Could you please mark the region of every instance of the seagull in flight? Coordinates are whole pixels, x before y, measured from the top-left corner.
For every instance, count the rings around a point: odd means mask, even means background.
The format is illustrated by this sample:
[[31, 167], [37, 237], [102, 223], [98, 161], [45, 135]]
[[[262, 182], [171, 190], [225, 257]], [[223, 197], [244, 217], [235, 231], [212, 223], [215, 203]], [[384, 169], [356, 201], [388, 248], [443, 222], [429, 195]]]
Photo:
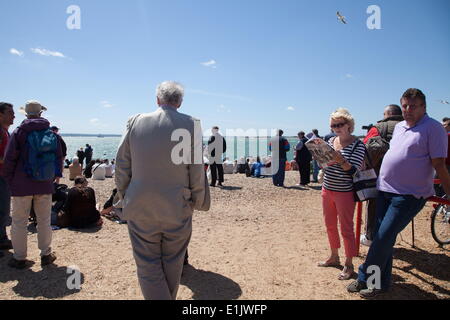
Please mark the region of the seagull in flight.
[[450, 104], [450, 102], [449, 102], [445, 100], [438, 100], [440, 103], [445, 104]]
[[337, 14], [338, 20], [340, 20], [343, 24], [347, 24], [347, 21], [345, 20], [345, 16], [342, 16], [338, 10]]

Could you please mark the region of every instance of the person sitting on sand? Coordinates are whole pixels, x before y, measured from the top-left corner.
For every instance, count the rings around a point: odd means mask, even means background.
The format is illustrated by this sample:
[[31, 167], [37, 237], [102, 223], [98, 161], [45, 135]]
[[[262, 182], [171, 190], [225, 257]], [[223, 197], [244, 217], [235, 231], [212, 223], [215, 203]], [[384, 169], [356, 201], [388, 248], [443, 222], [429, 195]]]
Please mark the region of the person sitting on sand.
[[108, 178], [112, 178], [114, 174], [114, 172], [112, 164], [110, 164], [108, 159], [107, 158], [104, 162], [105, 168], [105, 177]]
[[[324, 262], [317, 264], [321, 267], [340, 266], [338, 249], [340, 248], [340, 242], [338, 228], [338, 219], [340, 224], [344, 245], [346, 258], [345, 265], [339, 276], [339, 280], [347, 280], [351, 278], [354, 272], [354, 267], [352, 261], [357, 252], [353, 227], [353, 220], [356, 203], [355, 201], [353, 187], [353, 174], [362, 167], [365, 155], [365, 145], [352, 135], [355, 125], [354, 119], [346, 109], [340, 108], [331, 115], [330, 126], [337, 136], [329, 140], [328, 144], [334, 149], [333, 160], [324, 170], [324, 179], [322, 193], [322, 197], [323, 213], [331, 251], [330, 257]], [[317, 140], [317, 143], [326, 143], [322, 140]]]
[[94, 226], [99, 226], [103, 223], [99, 212], [96, 208], [96, 203], [95, 192], [92, 188], [88, 187], [88, 181], [82, 176], [75, 177], [75, 186], [69, 190], [66, 202], [62, 210], [63, 210], [67, 222], [69, 227], [78, 228], [84, 228]]
[[83, 173], [86, 178], [92, 178], [92, 169], [96, 162], [95, 160], [91, 160], [86, 167]]
[[99, 159], [97, 159], [95, 164], [92, 168], [92, 179], [95, 180], [105, 180], [106, 176], [105, 164]]
[[74, 181], [74, 179], [82, 174], [82, 168], [80, 163], [78, 157], [74, 157], [72, 160], [72, 164], [69, 165], [69, 179], [70, 181]]
[[261, 177], [261, 169], [266, 166], [265, 165], [261, 163], [260, 157], [258, 155], [256, 162], [253, 164], [251, 169], [252, 175], [253, 176], [258, 178]]

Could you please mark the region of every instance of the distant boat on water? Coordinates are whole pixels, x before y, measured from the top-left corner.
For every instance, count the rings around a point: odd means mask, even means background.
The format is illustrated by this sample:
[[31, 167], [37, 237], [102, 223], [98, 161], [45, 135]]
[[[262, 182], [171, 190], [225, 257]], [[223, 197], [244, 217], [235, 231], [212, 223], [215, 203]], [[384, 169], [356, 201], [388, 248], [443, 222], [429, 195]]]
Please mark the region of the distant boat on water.
[[104, 138], [105, 136], [101, 134], [97, 135], [98, 138]]

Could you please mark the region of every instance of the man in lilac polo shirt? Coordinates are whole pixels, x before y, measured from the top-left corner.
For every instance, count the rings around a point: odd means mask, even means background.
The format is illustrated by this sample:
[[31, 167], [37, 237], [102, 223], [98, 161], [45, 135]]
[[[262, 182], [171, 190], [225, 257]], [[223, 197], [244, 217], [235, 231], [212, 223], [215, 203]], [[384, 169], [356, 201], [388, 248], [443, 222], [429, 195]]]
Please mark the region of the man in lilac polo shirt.
[[[435, 171], [441, 178], [442, 184], [446, 194], [450, 194], [450, 177], [447, 171], [445, 163], [448, 148], [447, 135], [441, 124], [427, 115], [426, 110], [426, 96], [418, 89], [408, 89], [403, 95], [401, 99], [402, 112], [405, 120], [397, 124], [394, 131], [389, 150], [384, 157], [378, 181], [379, 195], [377, 201], [377, 225], [374, 238], [365, 262], [359, 269], [358, 280], [350, 284], [347, 288], [349, 292], [359, 292], [362, 298], [368, 298], [389, 290], [392, 275], [393, 251], [397, 236], [423, 208], [427, 198], [434, 195], [433, 180]], [[377, 272], [381, 277], [379, 282], [376, 278]]]

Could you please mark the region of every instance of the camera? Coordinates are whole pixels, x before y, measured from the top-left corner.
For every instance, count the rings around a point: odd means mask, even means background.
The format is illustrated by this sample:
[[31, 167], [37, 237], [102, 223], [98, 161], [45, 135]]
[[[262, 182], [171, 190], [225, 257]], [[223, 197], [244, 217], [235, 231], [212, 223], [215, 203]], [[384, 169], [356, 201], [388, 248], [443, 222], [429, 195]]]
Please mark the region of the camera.
[[373, 124], [371, 124], [367, 126], [363, 126], [362, 129], [365, 130], [369, 131], [373, 126], [374, 128]]

